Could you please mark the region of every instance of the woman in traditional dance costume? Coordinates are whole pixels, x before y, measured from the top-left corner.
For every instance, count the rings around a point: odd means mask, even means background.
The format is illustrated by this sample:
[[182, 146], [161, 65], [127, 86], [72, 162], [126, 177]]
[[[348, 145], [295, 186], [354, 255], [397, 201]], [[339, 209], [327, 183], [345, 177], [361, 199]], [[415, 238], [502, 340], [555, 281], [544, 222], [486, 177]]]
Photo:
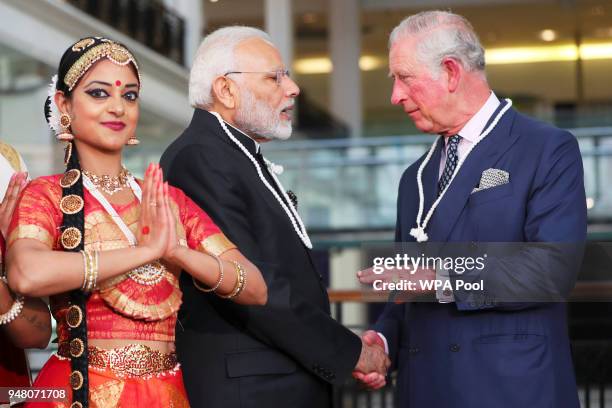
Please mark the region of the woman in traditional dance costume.
[[59, 350], [42, 369], [34, 385], [42, 387], [65, 387], [69, 390], [66, 402], [33, 403], [29, 406], [76, 407], [187, 407], [188, 403], [174, 349], [174, 330], [181, 299], [178, 277], [182, 269], [190, 274], [201, 289], [239, 303], [257, 305], [267, 303], [267, 288], [259, 270], [240, 253], [203, 211], [180, 191], [164, 183], [161, 170], [155, 163], [148, 166], [143, 180], [137, 180], [120, 164], [123, 146], [138, 144], [135, 134], [139, 113], [138, 99], [141, 85], [138, 65], [132, 54], [125, 46], [105, 38], [91, 37], [80, 40], [67, 49], [61, 59], [55, 84], [45, 107], [46, 117], [59, 139], [67, 142], [65, 173], [35, 179], [25, 189], [12, 221], [8, 237], [8, 280], [14, 292], [32, 296], [51, 296], [51, 310], [58, 323]]

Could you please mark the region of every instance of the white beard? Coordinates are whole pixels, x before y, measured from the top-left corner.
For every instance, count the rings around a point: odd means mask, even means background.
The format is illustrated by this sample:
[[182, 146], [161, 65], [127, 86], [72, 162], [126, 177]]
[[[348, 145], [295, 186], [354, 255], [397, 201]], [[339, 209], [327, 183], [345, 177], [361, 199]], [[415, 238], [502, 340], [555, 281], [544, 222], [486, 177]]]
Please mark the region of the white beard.
[[234, 119], [237, 127], [249, 134], [268, 139], [273, 139], [286, 140], [290, 138], [292, 131], [292, 125], [290, 120], [285, 121], [280, 118], [280, 114], [283, 109], [294, 104], [292, 99], [284, 106], [277, 110], [271, 109], [269, 105], [265, 102], [256, 98], [245, 86], [241, 86], [241, 106], [237, 111]]

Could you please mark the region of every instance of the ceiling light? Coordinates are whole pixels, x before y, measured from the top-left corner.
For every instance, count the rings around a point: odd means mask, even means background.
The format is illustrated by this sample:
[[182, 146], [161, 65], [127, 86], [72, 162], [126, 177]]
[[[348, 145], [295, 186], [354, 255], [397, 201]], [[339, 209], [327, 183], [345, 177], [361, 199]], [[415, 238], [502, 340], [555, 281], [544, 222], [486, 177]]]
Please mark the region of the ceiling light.
[[[293, 65], [293, 69], [300, 74], [320, 74], [329, 73], [333, 70], [333, 65], [331, 61], [328, 57], [312, 57], [308, 58], [301, 58], [296, 60]], [[362, 55], [359, 60], [359, 66], [362, 71], [370, 71], [382, 68], [386, 66], [386, 60], [381, 57], [370, 55]]]
[[539, 36], [543, 41], [550, 42], [556, 40], [558, 36], [556, 31], [551, 29], [545, 29], [541, 31], [540, 30]]
[[519, 47], [497, 48], [486, 49], [485, 54], [485, 62], [490, 65], [520, 63], [560, 61], [572, 61], [577, 59], [578, 55], [578, 48], [574, 45], [566, 45], [562, 46]]

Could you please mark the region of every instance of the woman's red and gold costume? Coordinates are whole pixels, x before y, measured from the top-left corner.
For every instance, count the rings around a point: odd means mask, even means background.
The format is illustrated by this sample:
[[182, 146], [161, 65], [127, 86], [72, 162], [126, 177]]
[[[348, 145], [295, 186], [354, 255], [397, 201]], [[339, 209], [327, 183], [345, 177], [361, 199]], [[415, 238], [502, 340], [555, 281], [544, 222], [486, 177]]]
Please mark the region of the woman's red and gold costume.
[[[88, 300], [86, 306], [87, 339], [111, 339], [134, 340], [129, 346], [110, 350], [89, 346], [89, 398], [91, 407], [187, 407], [188, 403], [179, 366], [174, 353], [164, 354], [145, 345], [139, 341], [174, 342], [174, 330], [182, 295], [178, 283], [178, 272], [171, 272], [172, 266], [167, 264], [163, 274], [149, 272], [159, 271], [161, 265], [153, 263], [148, 270], [141, 268], [100, 283]], [[29, 184], [24, 191], [12, 221], [7, 242], [8, 247], [16, 240], [23, 238], [36, 239], [54, 250], [63, 250], [59, 241], [63, 214], [59, 207], [62, 195], [61, 174], [36, 179]], [[176, 221], [176, 231], [180, 244], [190, 248], [217, 255], [235, 247], [202, 210], [179, 190], [169, 187], [170, 206]], [[40, 372], [34, 385], [38, 387], [63, 387], [69, 392], [66, 402], [30, 403], [30, 407], [69, 407], [71, 399], [70, 360], [71, 347], [79, 346], [69, 342], [69, 327], [72, 319], [79, 319], [73, 313], [69, 313], [67, 295], [51, 296], [51, 309], [57, 324], [59, 347], [57, 355], [53, 355]], [[130, 246], [127, 238], [105, 209], [88, 190], [84, 188], [85, 249], [91, 251], [106, 251]], [[141, 204], [135, 199], [124, 205], [112, 205], [115, 210], [136, 236]]]

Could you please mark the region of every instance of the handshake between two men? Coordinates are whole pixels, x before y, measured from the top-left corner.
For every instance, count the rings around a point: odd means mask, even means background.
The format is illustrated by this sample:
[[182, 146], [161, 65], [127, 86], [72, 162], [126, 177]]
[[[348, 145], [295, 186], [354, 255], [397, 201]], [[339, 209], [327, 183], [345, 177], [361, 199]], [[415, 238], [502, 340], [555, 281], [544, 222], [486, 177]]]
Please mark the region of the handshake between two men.
[[[362, 343], [362, 350], [358, 363], [353, 372], [353, 377], [367, 388], [373, 390], [380, 389], [386, 385], [387, 371], [391, 365], [385, 343], [381, 335], [373, 330], [367, 330], [361, 335]], [[436, 276], [435, 271], [428, 269], [405, 270], [399, 269], [390, 269], [380, 273], [375, 273], [372, 267], [358, 272], [357, 277], [362, 285], [370, 285], [377, 281], [388, 283], [400, 281], [427, 281], [434, 280]], [[412, 296], [420, 296], [432, 290], [423, 289], [412, 291]], [[404, 294], [399, 297], [394, 298], [394, 302], [403, 302], [409, 300]]]

